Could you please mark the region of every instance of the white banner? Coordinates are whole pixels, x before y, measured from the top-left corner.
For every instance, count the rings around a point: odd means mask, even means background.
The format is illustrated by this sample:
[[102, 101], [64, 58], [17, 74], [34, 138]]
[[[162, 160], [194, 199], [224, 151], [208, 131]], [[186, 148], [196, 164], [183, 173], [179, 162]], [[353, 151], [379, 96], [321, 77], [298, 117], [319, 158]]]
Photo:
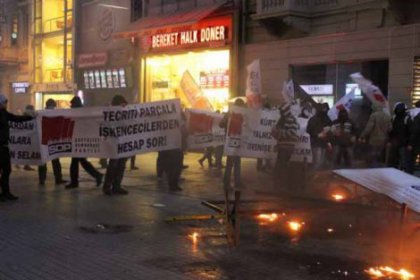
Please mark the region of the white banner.
[[37, 117], [38, 127], [41, 127], [40, 133], [41, 137], [41, 153], [43, 162], [60, 157], [91, 157], [114, 158], [128, 157], [137, 154], [179, 148], [181, 147], [181, 114], [180, 103], [178, 99], [142, 104], [131, 105], [124, 107], [107, 107], [85, 108], [66, 110], [50, 110], [40, 111]]
[[364, 77], [361, 73], [354, 73], [349, 76], [354, 80], [352, 81], [356, 82], [358, 84], [362, 91], [367, 97], [371, 102], [371, 103], [384, 108], [384, 112], [390, 114], [389, 106], [389, 102], [378, 87], [374, 85], [371, 81], [365, 78]]
[[356, 88], [353, 88], [349, 93], [345, 95], [328, 111], [328, 115], [331, 120], [333, 121], [337, 119], [338, 117], [338, 113], [340, 110], [344, 110], [344, 109], [349, 112], [351, 108], [353, 101], [355, 98], [355, 92]]
[[281, 103], [292, 103], [295, 98], [294, 85], [294, 84], [293, 80], [289, 80], [288, 82], [284, 81], [283, 84], [281, 95]]
[[247, 66], [246, 94], [247, 102], [248, 106], [251, 108], [261, 108], [262, 106], [262, 102], [261, 98], [262, 93], [261, 78], [260, 61], [255, 59], [252, 63]]
[[229, 121], [225, 145], [225, 155], [255, 158], [260, 158], [275, 159], [277, 156], [277, 141], [272, 137], [271, 132], [273, 128], [277, 123], [280, 117], [279, 110], [275, 109], [274, 110], [254, 109], [240, 107], [232, 105], [229, 112], [230, 116]]
[[42, 163], [40, 150], [38, 133], [37, 124], [36, 120], [32, 120], [25, 122], [10, 122], [10, 133], [9, 144], [11, 160], [13, 164], [32, 165], [38, 165]]
[[295, 162], [304, 162], [306, 157], [306, 162], [308, 163], [312, 163], [312, 153], [310, 140], [310, 136], [306, 131], [307, 126], [308, 122], [308, 119], [302, 118], [298, 118], [297, 120], [299, 125], [298, 136], [298, 140], [296, 144], [295, 143], [294, 151], [290, 159], [290, 161]]
[[214, 147], [224, 145], [225, 139], [225, 129], [219, 126], [220, 122], [223, 118], [222, 114], [201, 110], [193, 109], [189, 109], [186, 111], [187, 121], [187, 126], [188, 132], [187, 145], [189, 149], [197, 149], [210, 147]]
[[420, 179], [414, 176], [393, 168], [375, 168], [373, 169], [350, 169], [334, 170], [334, 172], [354, 182], [375, 192], [386, 195], [398, 202], [402, 204], [404, 203], [411, 209], [420, 213]]

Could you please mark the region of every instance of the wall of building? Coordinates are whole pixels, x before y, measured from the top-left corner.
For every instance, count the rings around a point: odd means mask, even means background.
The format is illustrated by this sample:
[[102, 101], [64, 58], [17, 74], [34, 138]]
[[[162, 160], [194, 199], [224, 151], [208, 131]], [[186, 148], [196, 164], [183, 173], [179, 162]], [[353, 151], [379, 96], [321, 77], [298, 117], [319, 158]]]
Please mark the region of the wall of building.
[[[132, 66], [132, 75], [136, 78], [136, 62], [135, 64], [136, 51], [129, 39], [114, 39], [113, 34], [123, 30], [126, 26], [130, 24], [131, 4], [131, 0], [113, 0], [106, 3], [109, 6], [103, 6], [98, 2], [87, 2], [79, 6], [79, 18], [78, 33], [76, 45], [76, 71], [82, 72], [86, 69], [79, 69], [77, 63], [78, 56], [82, 54], [90, 54], [104, 52], [108, 53], [108, 60], [107, 64], [96, 68], [104, 68], [112, 66], [116, 66], [120, 67], [130, 65]], [[116, 94], [123, 94], [129, 102], [134, 102], [137, 96], [138, 91], [135, 84], [132, 88], [123, 90], [119, 89], [109, 90], [110, 89], [103, 90], [99, 89], [91, 90], [86, 90], [85, 100], [88, 106], [100, 106], [110, 104], [112, 97]], [[76, 72], [76, 78], [79, 78], [78, 83], [78, 89], [82, 88], [83, 80], [80, 80], [81, 75]]]
[[[29, 78], [28, 57], [28, 43], [29, 15], [28, 5], [23, 1], [9, 0], [4, 2], [4, 13], [6, 16], [6, 22], [1, 27], [1, 33], [2, 39], [0, 43], [0, 92], [9, 97], [9, 110], [16, 113], [24, 108], [26, 105], [31, 103], [31, 97], [29, 93], [25, 94], [16, 94], [12, 93], [11, 82], [22, 81], [28, 82]], [[12, 45], [12, 21], [15, 14], [18, 19], [18, 31], [16, 43]]]
[[[413, 75], [413, 58], [420, 55], [420, 25], [416, 24], [346, 33], [340, 33], [285, 40], [281, 40], [248, 44], [243, 47], [243, 55], [246, 64], [255, 59], [260, 59], [264, 93], [277, 100], [283, 86], [282, 81], [289, 79], [289, 65], [324, 64], [369, 60], [389, 59], [389, 74], [388, 85], [389, 99], [391, 103], [398, 101], [410, 103]], [[243, 81], [246, 73], [242, 73]]]

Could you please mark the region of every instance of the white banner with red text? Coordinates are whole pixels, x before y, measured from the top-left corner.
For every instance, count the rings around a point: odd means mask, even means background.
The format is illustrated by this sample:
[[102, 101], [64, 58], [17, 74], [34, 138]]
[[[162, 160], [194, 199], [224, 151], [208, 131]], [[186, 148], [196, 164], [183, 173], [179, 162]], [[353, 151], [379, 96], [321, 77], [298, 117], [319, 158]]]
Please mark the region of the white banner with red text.
[[221, 114], [208, 111], [195, 109], [188, 109], [186, 112], [188, 137], [187, 138], [187, 147], [190, 149], [200, 149], [210, 147], [214, 147], [224, 145], [225, 139], [225, 128], [220, 127], [220, 123], [224, 116]]
[[164, 101], [132, 105], [124, 107], [104, 107], [82, 108], [66, 110], [46, 110], [38, 112], [36, 120], [29, 122], [11, 124], [10, 149], [13, 164], [40, 164], [59, 157], [87, 157], [110, 158], [121, 158], [143, 153], [181, 148], [181, 127], [182, 123], [180, 103], [178, 99]]
[[271, 133], [273, 128], [277, 123], [280, 117], [279, 110], [276, 109], [272, 110], [259, 109], [259, 110], [232, 105], [230, 108], [228, 127], [225, 144], [225, 154], [229, 156], [236, 156], [254, 158], [276, 159], [277, 155], [277, 142], [275, 138], [273, 138]]

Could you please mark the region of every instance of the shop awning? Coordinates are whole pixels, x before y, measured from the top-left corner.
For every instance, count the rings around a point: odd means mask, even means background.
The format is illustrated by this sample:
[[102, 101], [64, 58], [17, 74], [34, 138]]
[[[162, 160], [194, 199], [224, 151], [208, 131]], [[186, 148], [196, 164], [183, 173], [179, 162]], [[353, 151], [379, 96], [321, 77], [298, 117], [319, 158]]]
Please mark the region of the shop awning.
[[187, 12], [177, 12], [170, 14], [166, 14], [162, 16], [148, 17], [142, 18], [132, 23], [127, 26], [122, 30], [118, 32], [114, 33], [113, 37], [118, 39], [123, 38], [127, 38], [140, 36], [145, 31], [162, 27], [175, 27], [181, 25], [189, 24], [193, 24], [198, 22], [210, 16], [215, 13], [227, 3], [227, 1], [222, 1], [220, 3], [195, 9]]

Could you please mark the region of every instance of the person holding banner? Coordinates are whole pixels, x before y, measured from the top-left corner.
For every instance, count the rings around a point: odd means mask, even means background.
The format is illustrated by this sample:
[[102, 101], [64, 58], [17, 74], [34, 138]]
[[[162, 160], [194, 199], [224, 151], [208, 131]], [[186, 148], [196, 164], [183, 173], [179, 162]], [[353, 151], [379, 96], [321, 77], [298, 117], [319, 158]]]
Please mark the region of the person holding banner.
[[275, 180], [277, 183], [277, 179], [281, 179], [283, 183], [289, 183], [284, 180], [288, 178], [288, 174], [290, 170], [288, 165], [291, 157], [294, 151], [295, 146], [298, 140], [298, 135], [299, 125], [296, 116], [291, 112], [292, 103], [288, 102], [282, 105], [279, 109], [280, 113], [280, 118], [276, 125], [273, 129], [272, 133], [273, 137], [277, 139], [278, 143], [278, 147], [277, 160], [274, 170], [273, 175], [275, 175]]
[[[226, 165], [223, 182], [224, 184], [224, 188], [227, 189], [231, 187], [231, 182], [232, 170], [234, 177], [234, 184], [235, 188], [242, 188], [241, 175], [241, 156], [229, 156], [228, 154], [226, 161]], [[228, 112], [221, 121], [219, 125], [221, 128], [225, 128], [227, 132], [226, 135], [228, 135], [228, 130], [235, 120], [230, 112]], [[239, 107], [245, 107], [245, 103], [241, 98], [237, 98], [233, 104]]]
[[[58, 158], [51, 161], [52, 162], [53, 172], [55, 179], [55, 184], [57, 185], [66, 183], [67, 181], [63, 180], [62, 177], [62, 171], [61, 164], [59, 158]], [[43, 164], [38, 166], [38, 171], [39, 185], [41, 186], [45, 185], [45, 182], [47, 174], [47, 164]], [[46, 109], [48, 110], [52, 110], [56, 108], [56, 101], [53, 99], [48, 99], [46, 102]]]
[[332, 123], [331, 130], [332, 137], [331, 141], [333, 146], [333, 150], [334, 156], [333, 158], [335, 167], [341, 166], [341, 162], [343, 159], [345, 167], [351, 167], [353, 158], [353, 145], [356, 141], [357, 131], [356, 127], [353, 121], [349, 118], [347, 110], [344, 108], [340, 108], [338, 114], [338, 118]]
[[[69, 189], [78, 188], [79, 184], [79, 163], [80, 163], [87, 173], [96, 179], [96, 186], [100, 186], [102, 182], [103, 176], [102, 174], [95, 169], [91, 163], [86, 160], [86, 158], [73, 158], [71, 159], [70, 170], [70, 174], [71, 182], [64, 188]], [[79, 108], [83, 107], [82, 101], [79, 96], [74, 96], [70, 102], [71, 104], [71, 108]]]
[[[121, 187], [121, 183], [124, 175], [127, 158], [121, 158], [117, 159], [109, 159], [104, 181], [103, 188], [103, 193], [106, 195], [118, 194], [119, 195], [127, 195], [129, 192]], [[126, 99], [121, 95], [115, 95], [112, 100], [111, 105], [114, 106], [121, 106], [123, 107], [127, 105]]]
[[[411, 132], [407, 147], [407, 151], [409, 152], [408, 158], [409, 157], [408, 161], [407, 172], [411, 174], [413, 174], [415, 170], [416, 161], [417, 157], [420, 153], [420, 113], [418, 112], [412, 116], [412, 123]], [[418, 101], [414, 104], [416, 109], [420, 109], [420, 101]]]
[[331, 128], [332, 123], [328, 115], [329, 107], [328, 103], [324, 103], [322, 104], [317, 104], [316, 113], [314, 116], [309, 119], [306, 131], [310, 136], [310, 140], [313, 157], [313, 170], [319, 170], [326, 166], [325, 165], [326, 154], [327, 148], [332, 148], [329, 139], [329, 132]]
[[18, 199], [18, 197], [12, 194], [10, 190], [9, 180], [11, 172], [11, 162], [9, 150], [9, 140], [10, 130], [9, 121], [20, 122], [30, 121], [35, 117], [29, 116], [17, 116], [8, 112], [7, 109], [8, 99], [2, 94], [0, 94], [0, 174], [1, 172], [0, 183], [2, 191], [0, 197], [0, 201], [4, 201], [9, 200], [13, 201]]

